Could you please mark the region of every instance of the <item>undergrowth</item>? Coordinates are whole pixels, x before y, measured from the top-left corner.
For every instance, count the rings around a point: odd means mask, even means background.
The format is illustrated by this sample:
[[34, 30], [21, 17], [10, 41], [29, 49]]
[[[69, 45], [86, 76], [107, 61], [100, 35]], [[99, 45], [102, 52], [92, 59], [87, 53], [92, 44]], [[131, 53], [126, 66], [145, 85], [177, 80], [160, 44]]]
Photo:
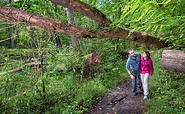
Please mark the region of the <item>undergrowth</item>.
[[[97, 66], [98, 70], [92, 77], [86, 77], [82, 76], [81, 72], [77, 72], [74, 67], [79, 67], [79, 69], [84, 69], [83, 64], [84, 56], [88, 53], [81, 54], [68, 48], [64, 49], [61, 49], [62, 51], [51, 50], [50, 54], [46, 54], [44, 60], [49, 64], [46, 66], [44, 66], [44, 78], [45, 90], [43, 93], [41, 73], [27, 66], [22, 70], [17, 72], [0, 74], [0, 112], [5, 113], [60, 113], [64, 114], [75, 113], [75, 114], [84, 113], [93, 107], [93, 104], [97, 101], [103, 96], [110, 91], [120, 83], [127, 78], [129, 78], [125, 68], [126, 57], [120, 57], [118, 53], [114, 49], [110, 48], [105, 48], [98, 51], [102, 58], [102, 62]], [[163, 71], [161, 67], [161, 61], [158, 53], [155, 53], [158, 51], [150, 51], [154, 62], [154, 75], [150, 79], [149, 83], [150, 87], [149, 105], [147, 111], [148, 114], [185, 114], [185, 86], [184, 84], [185, 80], [185, 75], [180, 73]], [[19, 66], [20, 64], [19, 60], [12, 61], [7, 57], [6, 61], [1, 68], [1, 72], [6, 71], [4, 70], [14, 68], [13, 66]], [[65, 69], [61, 72], [55, 67], [59, 64], [65, 66]], [[6, 53], [6, 49], [2, 52]], [[98, 46], [97, 49], [101, 49]]]
[[185, 114], [185, 83], [184, 85], [185, 79], [185, 75], [184, 73], [180, 73], [169, 71], [164, 71], [161, 66], [161, 59], [159, 56], [159, 54], [154, 54], [156, 51], [153, 53], [154, 69], [154, 75], [151, 77], [149, 82], [150, 86], [149, 106], [147, 112], [149, 114]]
[[[85, 52], [82, 54], [69, 48], [59, 49], [63, 51], [59, 51], [54, 48], [44, 56], [44, 61], [48, 63], [48, 65], [44, 67], [44, 82], [45, 86], [43, 90], [43, 83], [41, 74], [39, 69], [33, 69], [28, 66], [24, 67], [21, 71], [13, 72], [9, 73], [8, 70], [20, 66], [25, 63], [20, 63], [19, 60], [12, 60], [6, 55], [7, 61], [4, 61], [2, 68], [1, 66], [0, 83], [0, 101], [0, 112], [5, 113], [60, 113], [65, 114], [74, 113], [76, 114], [85, 112], [92, 108], [93, 104], [109, 91], [120, 83], [126, 78], [125, 65], [125, 59], [118, 54], [117, 51], [112, 51], [112, 48], [106, 48], [104, 52], [98, 52], [102, 57], [102, 62], [95, 67], [98, 69], [93, 76], [86, 77], [82, 76], [82, 73], [75, 70], [76, 66], [83, 71], [84, 60]], [[61, 65], [65, 67], [61, 73], [56, 67], [57, 65]], [[10, 52], [5, 49], [4, 52]]]

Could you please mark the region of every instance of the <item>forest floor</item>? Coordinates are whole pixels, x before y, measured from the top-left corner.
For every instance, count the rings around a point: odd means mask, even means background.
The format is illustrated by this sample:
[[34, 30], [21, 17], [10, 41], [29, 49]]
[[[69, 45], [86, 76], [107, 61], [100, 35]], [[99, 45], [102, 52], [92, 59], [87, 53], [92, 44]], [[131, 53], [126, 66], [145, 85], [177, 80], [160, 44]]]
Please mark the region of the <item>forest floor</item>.
[[95, 102], [94, 108], [90, 110], [87, 114], [144, 114], [144, 113], [146, 110], [148, 105], [148, 101], [143, 99], [143, 95], [141, 91], [138, 88], [137, 93], [137, 95], [136, 96], [132, 96], [131, 88], [132, 84], [130, 79], [130, 81], [127, 80], [121, 84], [109, 93], [103, 97], [102, 96], [101, 100], [96, 103]]

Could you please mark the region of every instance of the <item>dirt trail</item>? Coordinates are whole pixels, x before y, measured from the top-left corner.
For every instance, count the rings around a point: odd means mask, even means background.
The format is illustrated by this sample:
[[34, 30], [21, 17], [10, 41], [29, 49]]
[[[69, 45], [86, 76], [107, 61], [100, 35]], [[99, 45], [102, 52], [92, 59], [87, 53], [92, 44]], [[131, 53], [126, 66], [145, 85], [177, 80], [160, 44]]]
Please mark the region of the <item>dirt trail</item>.
[[141, 91], [137, 90], [137, 94], [136, 96], [132, 96], [131, 87], [131, 81], [126, 81], [117, 87], [116, 89], [109, 93], [105, 96], [96, 104], [95, 104], [94, 108], [87, 113], [88, 114], [144, 114], [145, 111], [147, 107], [147, 101], [145, 100], [143, 100], [143, 95]]

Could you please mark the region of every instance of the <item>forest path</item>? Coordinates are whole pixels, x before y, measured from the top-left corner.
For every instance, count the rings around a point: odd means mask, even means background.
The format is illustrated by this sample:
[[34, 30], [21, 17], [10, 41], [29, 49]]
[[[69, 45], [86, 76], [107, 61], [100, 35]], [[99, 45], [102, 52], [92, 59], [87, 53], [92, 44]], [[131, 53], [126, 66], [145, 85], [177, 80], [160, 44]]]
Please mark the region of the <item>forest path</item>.
[[137, 95], [136, 96], [132, 96], [131, 87], [132, 85], [131, 80], [129, 81], [124, 82], [117, 87], [109, 93], [103, 97], [102, 98], [99, 102], [95, 104], [93, 109], [86, 113], [89, 114], [144, 114], [145, 111], [147, 107], [148, 101], [143, 99], [143, 95], [141, 91], [138, 88], [137, 93]]

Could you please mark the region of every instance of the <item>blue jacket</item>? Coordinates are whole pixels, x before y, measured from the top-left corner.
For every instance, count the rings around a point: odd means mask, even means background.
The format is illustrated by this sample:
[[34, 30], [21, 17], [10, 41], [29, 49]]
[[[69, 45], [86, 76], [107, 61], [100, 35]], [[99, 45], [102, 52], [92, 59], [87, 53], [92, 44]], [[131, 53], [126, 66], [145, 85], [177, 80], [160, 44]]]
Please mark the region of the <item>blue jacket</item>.
[[129, 57], [126, 63], [126, 70], [135, 71], [133, 70], [139, 71], [140, 69], [140, 54], [136, 54], [136, 57], [134, 58], [130, 56]]

